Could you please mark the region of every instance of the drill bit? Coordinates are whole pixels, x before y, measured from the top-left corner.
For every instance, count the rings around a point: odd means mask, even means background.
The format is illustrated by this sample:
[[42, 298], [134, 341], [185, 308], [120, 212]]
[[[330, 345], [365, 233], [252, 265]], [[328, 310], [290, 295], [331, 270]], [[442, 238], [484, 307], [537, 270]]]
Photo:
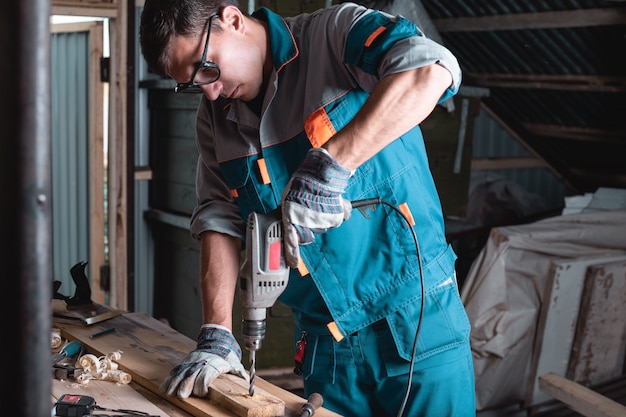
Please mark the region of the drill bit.
[[250, 362], [250, 369], [249, 374], [250, 378], [249, 395], [252, 396], [254, 395], [254, 383], [256, 371], [255, 368], [255, 352], [256, 351], [252, 350], [249, 352]]

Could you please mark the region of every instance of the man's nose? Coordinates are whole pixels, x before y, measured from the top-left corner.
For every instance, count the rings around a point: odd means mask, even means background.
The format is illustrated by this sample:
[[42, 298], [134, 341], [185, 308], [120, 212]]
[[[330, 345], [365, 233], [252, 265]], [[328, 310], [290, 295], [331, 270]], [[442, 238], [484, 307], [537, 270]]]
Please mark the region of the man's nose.
[[205, 97], [211, 101], [212, 101], [216, 100], [219, 96], [219, 92], [220, 90], [217, 84], [219, 83], [215, 82], [213, 83], [199, 86]]

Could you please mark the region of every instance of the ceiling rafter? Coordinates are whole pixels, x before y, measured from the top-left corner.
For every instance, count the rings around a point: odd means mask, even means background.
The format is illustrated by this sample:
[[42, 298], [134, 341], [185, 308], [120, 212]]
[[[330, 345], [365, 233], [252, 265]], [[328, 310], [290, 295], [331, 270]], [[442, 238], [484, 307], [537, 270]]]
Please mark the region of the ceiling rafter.
[[506, 130], [536, 159], [543, 162], [547, 168], [569, 188], [576, 190], [576, 185], [570, 182], [566, 175], [568, 170], [563, 161], [557, 158], [549, 152], [545, 151], [543, 142], [539, 138], [528, 131], [514, 118], [501, 109], [494, 105], [486, 102], [481, 100], [481, 108], [493, 119]]
[[485, 87], [523, 88], [598, 92], [626, 92], [626, 77], [590, 75], [581, 75], [561, 74], [557, 75], [547, 74], [527, 74], [467, 73], [466, 78], [468, 83]]
[[471, 170], [499, 170], [508, 169], [531, 168], [543, 168], [547, 167], [546, 162], [541, 159], [533, 157], [502, 157], [498, 158], [474, 158], [471, 162]]
[[573, 126], [566, 126], [549, 124], [531, 123], [522, 123], [522, 126], [529, 132], [538, 136], [544, 136], [565, 139], [600, 142], [607, 143], [619, 144], [623, 143], [624, 132], [601, 129], [586, 128]]
[[619, 25], [626, 24], [626, 8], [605, 8], [601, 9], [586, 9], [574, 10], [501, 15], [434, 19], [433, 22], [439, 32], [464, 32], [510, 30], [518, 30], [556, 28], [567, 28], [596, 26]]

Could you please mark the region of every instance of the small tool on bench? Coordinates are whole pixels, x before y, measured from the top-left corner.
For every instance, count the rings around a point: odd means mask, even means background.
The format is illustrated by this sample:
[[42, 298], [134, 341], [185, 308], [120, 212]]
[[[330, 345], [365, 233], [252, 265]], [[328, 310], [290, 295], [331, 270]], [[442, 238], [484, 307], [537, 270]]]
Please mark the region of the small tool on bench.
[[60, 293], [59, 289], [61, 285], [60, 281], [53, 281], [53, 299], [65, 300], [67, 312], [55, 312], [54, 316], [67, 319], [80, 320], [88, 325], [100, 322], [117, 316], [125, 312], [122, 310], [111, 310], [104, 306], [94, 303], [91, 299], [91, 290], [88, 277], [85, 275], [86, 261], [81, 261], [73, 266], [70, 270], [70, 274], [76, 286], [76, 289], [73, 297], [66, 296]]
[[76, 286], [76, 289], [73, 297], [65, 296], [58, 291], [62, 283], [59, 281], [53, 281], [53, 298], [64, 300], [68, 307], [90, 305], [92, 304], [91, 295], [91, 290], [88, 279], [85, 273], [85, 269], [88, 262], [82, 261], [73, 266], [70, 270], [70, 274]]
[[308, 398], [307, 402], [302, 406], [301, 414], [300, 417], [312, 417], [315, 412], [315, 410], [322, 406], [323, 402], [323, 398], [321, 394], [317, 393], [312, 393]]
[[68, 342], [65, 346], [64, 345], [58, 353], [52, 355], [51, 360], [52, 370], [54, 378], [58, 380], [76, 379], [82, 374], [83, 370], [74, 366], [73, 362], [70, 362], [69, 359], [80, 355], [83, 350], [81, 343], [77, 340]]
[[63, 346], [59, 352], [51, 357], [51, 364], [52, 366], [58, 363], [67, 358], [69, 358], [75, 355], [81, 351], [82, 347], [81, 343], [77, 340], [68, 342], [65, 346]]
[[62, 381], [70, 379], [74, 379], [75, 380], [79, 378], [83, 374], [84, 370], [83, 368], [73, 366], [68, 364], [63, 364], [59, 363], [54, 365], [53, 366], [53, 375], [55, 379]]

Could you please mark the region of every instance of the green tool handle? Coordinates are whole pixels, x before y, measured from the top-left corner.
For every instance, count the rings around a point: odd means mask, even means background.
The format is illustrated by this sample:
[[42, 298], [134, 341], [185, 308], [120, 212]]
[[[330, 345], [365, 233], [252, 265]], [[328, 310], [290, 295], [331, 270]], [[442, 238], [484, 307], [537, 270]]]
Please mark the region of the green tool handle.
[[77, 339], [68, 343], [56, 354], [52, 356], [51, 363], [53, 365], [65, 358], [70, 357], [78, 353], [81, 349], [81, 344]]

